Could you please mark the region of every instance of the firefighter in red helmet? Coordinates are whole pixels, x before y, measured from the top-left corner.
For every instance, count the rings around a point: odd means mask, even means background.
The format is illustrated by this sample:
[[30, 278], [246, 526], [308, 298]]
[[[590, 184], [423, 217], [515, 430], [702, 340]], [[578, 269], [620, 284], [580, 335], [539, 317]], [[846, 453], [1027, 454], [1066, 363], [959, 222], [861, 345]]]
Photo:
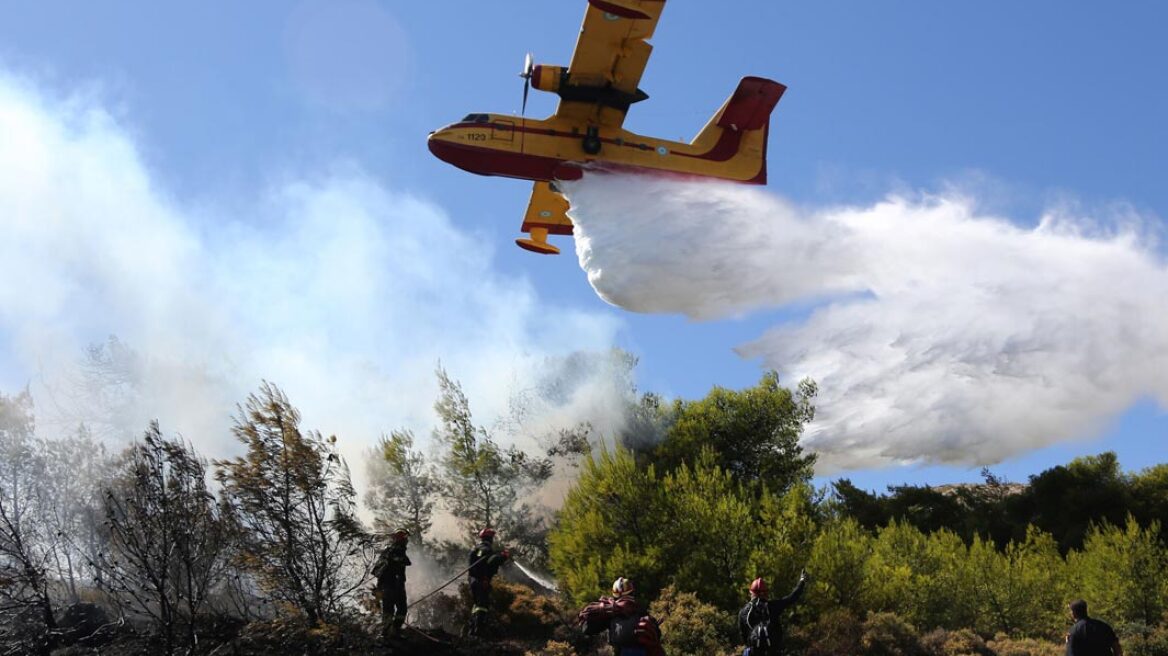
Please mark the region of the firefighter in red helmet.
[[801, 573], [795, 589], [788, 596], [771, 601], [766, 581], [757, 577], [751, 584], [749, 589], [751, 598], [739, 613], [739, 628], [743, 641], [747, 646], [743, 656], [764, 656], [782, 653], [783, 633], [781, 619], [783, 611], [798, 602], [802, 595], [809, 577], [804, 569]]
[[478, 533], [479, 543], [469, 554], [469, 585], [473, 603], [470, 624], [468, 628], [469, 635], [480, 635], [487, 621], [490, 610], [491, 579], [497, 574], [499, 568], [509, 560], [510, 555], [507, 549], [496, 552], [493, 545], [496, 531], [487, 526]]
[[410, 532], [405, 529], [397, 529], [390, 537], [390, 543], [381, 553], [372, 571], [376, 580], [376, 590], [381, 602], [382, 620], [382, 635], [388, 637], [399, 637], [405, 620], [408, 606], [405, 587], [406, 579], [406, 567], [410, 566], [411, 562], [406, 552]]

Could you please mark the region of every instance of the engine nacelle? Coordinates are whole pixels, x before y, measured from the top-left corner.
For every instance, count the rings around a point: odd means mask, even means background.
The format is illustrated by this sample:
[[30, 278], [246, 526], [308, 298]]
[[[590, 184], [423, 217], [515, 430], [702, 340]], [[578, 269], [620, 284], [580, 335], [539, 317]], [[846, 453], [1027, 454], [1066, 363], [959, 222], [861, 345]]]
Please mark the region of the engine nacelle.
[[565, 67], [559, 66], [535, 65], [532, 70], [531, 84], [535, 88], [542, 91], [557, 93], [566, 81], [567, 75], [567, 71]]

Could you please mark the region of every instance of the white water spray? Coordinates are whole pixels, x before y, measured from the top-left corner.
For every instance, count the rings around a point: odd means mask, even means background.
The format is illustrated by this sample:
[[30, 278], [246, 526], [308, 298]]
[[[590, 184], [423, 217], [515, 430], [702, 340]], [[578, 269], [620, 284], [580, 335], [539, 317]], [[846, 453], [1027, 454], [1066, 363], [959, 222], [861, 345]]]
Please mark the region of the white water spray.
[[803, 442], [818, 453], [827, 469], [911, 462], [985, 464], [1066, 439], [1088, 436], [1143, 397], [1168, 405], [1168, 268], [1143, 233], [1150, 222], [1129, 212], [1117, 220], [1086, 220], [1051, 211], [1033, 228], [978, 212], [975, 202], [963, 197], [890, 198], [869, 207], [804, 210], [758, 188], [594, 176], [564, 187], [572, 205], [578, 258], [598, 294], [610, 303], [638, 312], [680, 313], [696, 319], [722, 318], [797, 302], [813, 306], [809, 316], [780, 323], [737, 351], [779, 371], [789, 383], [808, 376], [820, 383], [819, 414]]
[[516, 566], [527, 576], [538, 583], [545, 588], [554, 592], [559, 592], [558, 588], [554, 583], [530, 570], [521, 563], [517, 561], [513, 561]]

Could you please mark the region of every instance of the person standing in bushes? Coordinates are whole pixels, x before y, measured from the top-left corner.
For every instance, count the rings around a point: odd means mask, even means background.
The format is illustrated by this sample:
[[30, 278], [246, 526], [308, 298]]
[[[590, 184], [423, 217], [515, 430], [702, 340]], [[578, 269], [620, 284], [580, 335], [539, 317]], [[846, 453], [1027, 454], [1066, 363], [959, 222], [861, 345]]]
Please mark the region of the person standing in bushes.
[[1066, 637], [1066, 656], [1123, 656], [1123, 650], [1117, 635], [1112, 628], [1106, 623], [1088, 616], [1086, 600], [1079, 599], [1070, 603], [1069, 608], [1073, 624]]
[[601, 597], [598, 601], [588, 604], [578, 615], [578, 623], [586, 635], [596, 635], [607, 631], [607, 642], [613, 649], [614, 656], [666, 656], [661, 644], [660, 624], [633, 597], [635, 590], [631, 580], [619, 576], [612, 585], [613, 597]]
[[391, 535], [391, 543], [381, 553], [373, 568], [373, 573], [376, 579], [376, 590], [381, 600], [382, 628], [382, 635], [386, 637], [399, 637], [404, 623], [408, 606], [405, 587], [406, 579], [406, 568], [412, 564], [406, 552], [410, 531], [400, 528]]
[[739, 613], [739, 627], [742, 639], [746, 646], [743, 656], [765, 656], [782, 653], [783, 635], [781, 620], [782, 612], [799, 601], [804, 591], [808, 576], [805, 570], [801, 572], [796, 588], [787, 596], [776, 600], [769, 600], [767, 584], [763, 578], [757, 578], [752, 582], [749, 589], [751, 598]]
[[481, 542], [469, 553], [469, 586], [472, 599], [472, 613], [467, 633], [472, 636], [479, 636], [486, 624], [490, 610], [490, 601], [491, 583], [498, 570], [511, 557], [507, 549], [495, 553], [493, 545], [496, 533], [494, 529], [488, 527], [481, 530], [478, 535]]

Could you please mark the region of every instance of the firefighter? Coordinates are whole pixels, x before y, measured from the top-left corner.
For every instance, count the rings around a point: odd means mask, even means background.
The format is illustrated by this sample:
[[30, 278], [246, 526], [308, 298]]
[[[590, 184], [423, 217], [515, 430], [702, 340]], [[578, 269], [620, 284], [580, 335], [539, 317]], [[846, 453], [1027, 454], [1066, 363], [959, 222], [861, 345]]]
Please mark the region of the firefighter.
[[805, 570], [801, 572], [796, 588], [787, 596], [776, 600], [769, 600], [767, 584], [762, 578], [755, 579], [750, 586], [751, 599], [739, 613], [739, 627], [742, 638], [747, 647], [744, 656], [764, 656], [782, 653], [783, 633], [781, 621], [782, 612], [799, 601], [804, 591], [808, 576]]
[[487, 622], [490, 609], [491, 582], [501, 566], [510, 559], [509, 551], [505, 549], [495, 553], [493, 545], [496, 533], [494, 529], [488, 527], [481, 530], [478, 535], [480, 542], [469, 554], [469, 585], [473, 603], [468, 635], [478, 636]]
[[607, 632], [607, 643], [613, 648], [614, 656], [664, 656], [661, 641], [660, 624], [635, 600], [633, 583], [628, 578], [618, 577], [612, 585], [612, 597], [601, 597], [599, 601], [588, 604], [578, 615], [578, 622], [587, 636]]
[[372, 571], [376, 579], [376, 588], [381, 600], [382, 628], [382, 635], [388, 637], [399, 637], [404, 623], [408, 606], [405, 587], [406, 577], [406, 567], [410, 566], [411, 562], [406, 552], [410, 532], [405, 529], [399, 529], [390, 536], [391, 542], [380, 554]]

